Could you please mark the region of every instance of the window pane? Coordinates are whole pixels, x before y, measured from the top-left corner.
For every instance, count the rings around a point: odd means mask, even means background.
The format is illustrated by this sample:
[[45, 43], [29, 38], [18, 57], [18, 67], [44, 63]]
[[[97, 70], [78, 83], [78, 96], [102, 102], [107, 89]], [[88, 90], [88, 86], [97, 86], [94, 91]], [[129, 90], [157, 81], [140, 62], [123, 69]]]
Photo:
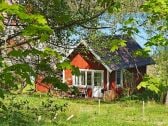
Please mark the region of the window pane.
[[85, 85], [85, 72], [83, 71], [81, 71], [81, 85]]
[[87, 85], [92, 85], [91, 82], [91, 72], [89, 70], [87, 73]]
[[94, 76], [94, 86], [101, 86], [102, 74], [100, 73], [96, 73], [95, 71]]
[[79, 80], [79, 76], [75, 76], [75, 85], [79, 85], [80, 81]]
[[119, 70], [120, 71], [115, 71], [117, 72], [116, 75], [117, 76], [116, 79], [116, 84], [119, 85], [121, 84], [121, 71]]

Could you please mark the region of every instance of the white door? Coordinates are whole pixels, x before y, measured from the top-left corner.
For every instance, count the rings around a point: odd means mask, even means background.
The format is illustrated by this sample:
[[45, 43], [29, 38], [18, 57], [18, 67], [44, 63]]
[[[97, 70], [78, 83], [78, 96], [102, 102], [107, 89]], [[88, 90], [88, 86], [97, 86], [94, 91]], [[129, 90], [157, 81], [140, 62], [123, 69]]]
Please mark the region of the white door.
[[102, 88], [103, 87], [98, 86], [100, 87], [94, 86], [92, 89], [93, 93], [93, 97], [100, 97], [98, 98], [103, 97], [103, 93], [101, 92]]
[[103, 85], [103, 72], [94, 72], [93, 83], [92, 91], [93, 93], [93, 97], [103, 97], [103, 95], [102, 90], [104, 86]]

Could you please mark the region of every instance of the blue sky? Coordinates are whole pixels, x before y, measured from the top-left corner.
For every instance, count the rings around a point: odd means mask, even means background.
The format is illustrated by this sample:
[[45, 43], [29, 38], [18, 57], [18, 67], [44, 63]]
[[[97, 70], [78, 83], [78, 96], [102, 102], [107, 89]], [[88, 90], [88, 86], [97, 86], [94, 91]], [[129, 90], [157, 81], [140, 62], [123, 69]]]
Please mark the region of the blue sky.
[[[148, 38], [146, 33], [144, 29], [143, 31], [143, 28], [139, 28], [139, 32], [138, 35], [136, 35], [132, 36], [141, 47], [144, 47], [144, 45], [147, 41], [147, 37]], [[107, 30], [103, 30], [102, 29], [103, 33], [110, 34], [110, 31], [106, 29]], [[119, 33], [118, 32], [118, 34], [119, 34]]]
[[[132, 36], [137, 42], [142, 47], [144, 47], [144, 45], [147, 41], [148, 36], [145, 30], [145, 28], [138, 25], [137, 24], [137, 23], [141, 23], [139, 24], [143, 23], [146, 18], [147, 15], [143, 13], [134, 13], [130, 14], [127, 14], [123, 15], [123, 20], [125, 20], [125, 21], [129, 19], [129, 18], [133, 18], [134, 20], [133, 25], [135, 21], [135, 26], [132, 27], [136, 27], [136, 25], [137, 25], [139, 32], [138, 34], [137, 32], [137, 35]], [[107, 19], [105, 18], [109, 16], [110, 21], [111, 20], [114, 20], [115, 18], [115, 16], [107, 15], [103, 15], [99, 22], [102, 26], [104, 25], [106, 25], [109, 26], [107, 25], [111, 23], [107, 22], [109, 21], [108, 19], [107, 21], [103, 19]], [[123, 24], [119, 23], [118, 22], [115, 26], [115, 28], [117, 32], [113, 34], [123, 34], [117, 31], [119, 30], [120, 31], [119, 29], [121, 29]], [[111, 29], [104, 29], [102, 30], [103, 29], [99, 30], [106, 34], [110, 34], [109, 35], [111, 34]], [[127, 25], [131, 27], [133, 26], [129, 25]]]
[[[147, 41], [148, 36], [146, 32], [143, 27], [139, 27], [139, 29], [138, 27], [139, 33], [136, 34], [138, 35], [134, 35], [132, 36], [141, 47], [144, 47], [144, 45]], [[112, 35], [112, 29], [102, 29], [98, 30], [105, 34], [110, 35]], [[76, 34], [75, 34], [71, 36], [71, 39], [83, 39], [79, 37], [81, 36], [77, 34]], [[121, 25], [122, 24], [117, 24], [116, 27], [117, 32], [120, 28], [122, 28]], [[85, 34], [86, 31], [79, 28], [78, 31], [81, 31], [79, 32]], [[122, 33], [118, 32], [113, 33], [116, 34], [120, 35]], [[105, 23], [106, 25], [106, 22], [102, 21], [101, 22], [101, 23]]]
[[141, 47], [144, 47], [144, 45], [147, 41], [147, 37], [148, 39], [147, 33], [141, 28], [139, 28], [140, 33], [139, 31], [138, 35], [134, 35], [133, 38], [139, 43]]

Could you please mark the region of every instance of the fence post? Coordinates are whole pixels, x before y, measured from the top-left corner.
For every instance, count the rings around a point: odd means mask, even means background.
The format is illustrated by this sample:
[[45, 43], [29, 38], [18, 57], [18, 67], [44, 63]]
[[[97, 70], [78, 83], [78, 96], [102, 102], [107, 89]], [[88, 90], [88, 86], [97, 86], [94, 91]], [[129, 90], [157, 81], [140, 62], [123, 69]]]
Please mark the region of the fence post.
[[168, 90], [166, 94], [165, 104], [168, 105]]
[[100, 100], [99, 98], [98, 103], [99, 113], [100, 115]]
[[144, 120], [145, 112], [145, 102], [143, 100], [142, 110], [142, 114]]

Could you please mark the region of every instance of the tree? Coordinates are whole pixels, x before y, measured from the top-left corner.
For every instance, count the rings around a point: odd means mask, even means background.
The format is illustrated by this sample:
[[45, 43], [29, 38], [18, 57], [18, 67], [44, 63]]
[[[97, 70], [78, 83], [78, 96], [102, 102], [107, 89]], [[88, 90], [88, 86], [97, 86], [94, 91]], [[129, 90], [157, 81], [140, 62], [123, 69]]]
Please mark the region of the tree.
[[142, 87], [141, 86], [146, 88], [154, 92], [159, 96], [159, 99], [162, 103], [164, 98], [165, 93], [167, 93], [167, 63], [168, 59], [167, 57], [167, 53], [168, 37], [167, 39], [168, 33], [167, 35], [168, 27], [168, 19], [167, 21], [168, 15], [168, 9], [167, 0], [148, 0], [150, 1], [146, 1], [141, 7], [143, 11], [147, 13], [147, 17], [143, 25], [146, 26], [146, 30], [149, 34], [150, 36], [147, 43], [146, 44], [147, 47], [151, 47], [154, 46], [154, 51], [157, 53], [153, 55], [156, 63], [156, 71], [157, 71], [153, 76], [145, 78], [144, 82], [141, 83], [138, 88]]
[[20, 83], [19, 79], [22, 79], [23, 83], [32, 84], [31, 77], [36, 78], [37, 75], [42, 72], [46, 74], [46, 81], [50, 80], [54, 86], [62, 89], [63, 90], [67, 90], [64, 83], [60, 86], [62, 82], [55, 76], [56, 72], [54, 68], [57, 66], [57, 69], [61, 69], [65, 68], [74, 69], [71, 71], [76, 71], [75, 67], [71, 66], [66, 60], [60, 66], [60, 62], [62, 58], [60, 54], [50, 48], [46, 45], [44, 49], [39, 49], [38, 47], [41, 42], [45, 41], [49, 38], [53, 31], [47, 24], [46, 20], [43, 15], [38, 14], [30, 13], [29, 9], [24, 6], [18, 5], [17, 4], [11, 5], [7, 4], [3, 2], [0, 6], [1, 16], [1, 23], [4, 27], [4, 31], [1, 26], [2, 33], [1, 46], [1, 58], [0, 63], [1, 67], [0, 78], [1, 82], [0, 86], [1, 96], [4, 97], [3, 94], [4, 89], [8, 90], [14, 87], [17, 87], [17, 83]]

